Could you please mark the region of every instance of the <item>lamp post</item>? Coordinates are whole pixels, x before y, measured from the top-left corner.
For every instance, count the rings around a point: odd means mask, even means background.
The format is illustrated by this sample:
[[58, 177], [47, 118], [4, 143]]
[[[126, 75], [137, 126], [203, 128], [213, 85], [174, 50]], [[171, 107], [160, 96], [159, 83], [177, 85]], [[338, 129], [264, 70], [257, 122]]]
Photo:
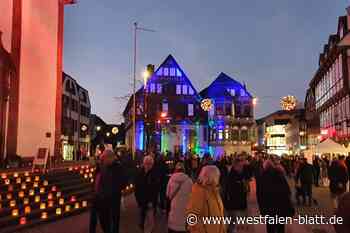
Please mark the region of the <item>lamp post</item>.
[[155, 31], [150, 29], [139, 27], [137, 22], [136, 22], [133, 24], [134, 28], [134, 47], [133, 66], [133, 106], [132, 133], [132, 154], [135, 159], [136, 151], [136, 73], [137, 53], [137, 31], [142, 31], [155, 32]]

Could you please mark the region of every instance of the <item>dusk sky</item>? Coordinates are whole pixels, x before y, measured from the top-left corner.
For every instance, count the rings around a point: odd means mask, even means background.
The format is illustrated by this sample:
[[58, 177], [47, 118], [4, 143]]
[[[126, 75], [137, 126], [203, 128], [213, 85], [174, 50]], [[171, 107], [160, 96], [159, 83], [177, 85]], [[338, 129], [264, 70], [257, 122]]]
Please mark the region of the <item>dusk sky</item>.
[[116, 123], [122, 120], [121, 114], [127, 101], [116, 100], [115, 97], [129, 95], [132, 90], [132, 64], [133, 42], [132, 26], [135, 21], [139, 22], [140, 26], [155, 29], [155, 33], [139, 32], [137, 66], [140, 79], [145, 66], [150, 63], [158, 66], [169, 54], [173, 55], [198, 91], [210, 84], [220, 72], [224, 72], [238, 81], [245, 82], [251, 93], [259, 99], [256, 114], [257, 118], [279, 109], [280, 98], [288, 94], [295, 95], [299, 101], [304, 101], [306, 89], [317, 68], [319, 54], [327, 41], [329, 34], [336, 32], [338, 17], [346, 14], [345, 8], [349, 5], [348, 0], [219, 0], [189, 0], [185, 1], [151, 0], [146, 1], [138, 0], [78, 0], [76, 5], [65, 7], [64, 70], [89, 91], [92, 104], [92, 112], [100, 116], [108, 123]]

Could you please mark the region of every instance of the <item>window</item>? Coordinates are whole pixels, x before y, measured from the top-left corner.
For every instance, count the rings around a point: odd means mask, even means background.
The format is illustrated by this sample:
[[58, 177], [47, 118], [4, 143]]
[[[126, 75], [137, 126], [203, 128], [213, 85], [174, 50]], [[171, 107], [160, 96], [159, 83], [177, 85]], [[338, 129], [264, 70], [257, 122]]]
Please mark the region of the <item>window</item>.
[[164, 68], [164, 76], [168, 76], [169, 74], [169, 69], [168, 68]]
[[225, 103], [225, 114], [226, 116], [230, 116], [232, 113], [232, 108], [231, 110], [232, 106], [230, 103]]
[[194, 114], [194, 105], [192, 104], [188, 104], [188, 116], [193, 116]]
[[157, 84], [157, 93], [160, 94], [162, 93], [162, 84]]
[[170, 76], [175, 76], [175, 68], [170, 68]]
[[223, 140], [223, 130], [218, 130], [218, 138], [219, 140]]
[[240, 92], [241, 97], [242, 96], [246, 96], [246, 93], [244, 89], [241, 89]]
[[178, 77], [182, 77], [182, 73], [177, 67], [176, 72], [176, 76]]
[[227, 129], [225, 129], [225, 140], [229, 140], [229, 130]]
[[236, 94], [234, 89], [229, 89], [229, 92], [231, 96], [235, 96], [235, 94]]
[[162, 112], [164, 112], [168, 113], [168, 104], [169, 103], [165, 102], [163, 103], [162, 104]]
[[163, 74], [163, 68], [162, 67], [158, 69], [157, 74], [158, 76], [162, 76]]
[[179, 85], [176, 85], [176, 94], [179, 95], [181, 94], [181, 85], [177, 84]]
[[150, 91], [151, 93], [155, 93], [156, 89], [155, 91], [156, 87], [154, 83], [151, 83], [150, 86]]
[[190, 95], [194, 95], [194, 91], [192, 87], [189, 86], [188, 91], [189, 96]]
[[224, 104], [223, 103], [219, 103], [215, 105], [216, 107], [216, 115], [224, 115]]
[[248, 130], [242, 130], [241, 133], [241, 140], [243, 141], [247, 141], [248, 139]]
[[188, 86], [187, 85], [183, 85], [182, 88], [182, 94], [187, 95], [188, 93]]

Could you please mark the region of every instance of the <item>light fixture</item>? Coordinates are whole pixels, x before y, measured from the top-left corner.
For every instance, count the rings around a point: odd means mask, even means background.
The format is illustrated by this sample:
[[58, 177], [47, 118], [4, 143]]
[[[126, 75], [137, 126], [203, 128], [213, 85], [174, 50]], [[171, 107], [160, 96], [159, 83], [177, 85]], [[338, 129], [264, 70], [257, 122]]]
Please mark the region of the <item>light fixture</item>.
[[2, 179], [6, 179], [7, 178], [7, 174], [6, 173], [2, 173], [1, 176]]
[[118, 134], [119, 130], [118, 127], [113, 127], [112, 130], [111, 130], [114, 135]]
[[107, 132], [106, 135], [108, 138], [110, 136], [110, 132]]
[[34, 182], [33, 185], [34, 188], [37, 188], [38, 186], [38, 182]]
[[84, 174], [84, 178], [87, 179], [88, 177], [88, 175], [86, 174]]
[[29, 182], [27, 183], [31, 182], [31, 177], [26, 177], [26, 182]]
[[54, 203], [54, 201], [50, 200], [48, 202], [48, 206], [49, 208], [53, 207]]
[[57, 192], [56, 195], [56, 197], [61, 197], [61, 192]]
[[74, 206], [76, 208], [74, 209], [79, 209], [80, 207], [80, 206], [79, 202], [76, 202]]
[[7, 193], [6, 198], [9, 200], [13, 199], [12, 198], [12, 194], [11, 193]]
[[50, 193], [48, 195], [48, 200], [52, 200], [53, 199], [53, 195], [54, 194]]
[[18, 194], [19, 199], [20, 198], [23, 198], [24, 196], [24, 191], [20, 191]]
[[27, 177], [29, 176], [29, 172], [25, 172], [24, 174], [26, 178]]
[[64, 198], [60, 198], [59, 201], [59, 205], [63, 205], [64, 203]]
[[96, 131], [100, 131], [101, 130], [101, 126], [96, 126]]
[[15, 178], [19, 177], [18, 176], [18, 173], [16, 171], [13, 176]]
[[35, 192], [34, 189], [30, 189], [29, 192], [29, 196], [34, 196]]
[[21, 189], [25, 190], [26, 188], [26, 184], [24, 183], [21, 184]]
[[45, 188], [43, 187], [40, 188], [40, 193], [43, 194], [41, 193], [45, 193]]
[[44, 180], [43, 183], [44, 186], [48, 186], [48, 181], [46, 180]]
[[20, 184], [21, 182], [21, 178], [19, 177], [17, 178], [16, 179], [16, 184]]
[[39, 176], [35, 176], [35, 181], [39, 181], [40, 179], [40, 177]]
[[76, 202], [76, 197], [75, 196], [71, 196], [70, 202]]
[[81, 131], [85, 132], [88, 128], [84, 123], [81, 127]]
[[5, 185], [9, 185], [10, 183], [10, 179], [6, 179], [5, 181]]
[[51, 190], [52, 192], [56, 192], [57, 191], [57, 187], [56, 186], [52, 186]]

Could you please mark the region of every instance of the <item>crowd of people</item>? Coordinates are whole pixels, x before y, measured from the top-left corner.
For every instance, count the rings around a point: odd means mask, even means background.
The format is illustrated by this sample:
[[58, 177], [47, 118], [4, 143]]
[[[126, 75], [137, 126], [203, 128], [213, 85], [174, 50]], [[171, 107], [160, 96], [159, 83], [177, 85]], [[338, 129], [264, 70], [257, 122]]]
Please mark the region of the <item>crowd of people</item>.
[[[296, 214], [295, 205], [319, 205], [318, 201], [313, 196], [313, 188], [319, 186], [329, 186], [330, 193], [334, 201], [334, 209], [338, 215], [346, 217], [350, 211], [350, 198], [346, 188], [349, 180], [350, 157], [339, 156], [333, 159], [315, 157], [313, 161], [309, 161], [301, 156], [293, 156], [281, 157], [263, 154], [258, 154], [253, 157], [246, 154], [225, 156], [215, 159], [209, 155], [205, 155], [201, 158], [190, 153], [183, 156], [174, 156], [151, 153], [138, 158], [140, 164], [133, 160], [131, 154], [127, 152], [106, 150], [100, 145], [100, 153], [98, 161], [94, 188], [95, 192], [91, 209], [90, 226], [90, 233], [95, 233], [98, 219], [104, 233], [119, 233], [120, 208], [123, 189], [129, 182], [133, 183], [135, 188], [134, 193], [140, 214], [138, 224], [143, 233], [153, 233], [157, 222], [157, 214], [167, 215], [168, 233], [231, 233], [239, 231], [240, 227], [249, 232], [251, 226], [247, 225], [223, 224], [205, 224], [200, 221], [196, 224], [187, 224], [186, 217], [195, 214], [198, 218], [206, 216], [226, 217], [248, 216], [248, 196], [255, 186], [256, 197], [259, 209], [261, 215], [285, 217], [291, 217]], [[266, 224], [266, 233], [284, 233], [286, 227], [282, 224]], [[342, 226], [335, 226], [337, 233], [349, 232], [350, 226], [348, 217]]]

